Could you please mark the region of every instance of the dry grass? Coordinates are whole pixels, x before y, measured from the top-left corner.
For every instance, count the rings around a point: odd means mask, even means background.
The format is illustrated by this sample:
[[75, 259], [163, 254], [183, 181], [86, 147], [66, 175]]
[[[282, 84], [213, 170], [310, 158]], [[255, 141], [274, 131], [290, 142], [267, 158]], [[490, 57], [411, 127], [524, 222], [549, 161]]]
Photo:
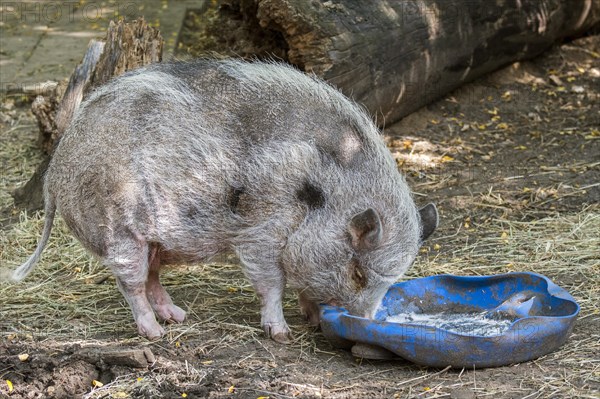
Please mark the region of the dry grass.
[[[109, 272], [87, 255], [80, 245], [72, 238], [62, 221], [58, 220], [49, 245], [36, 271], [21, 285], [0, 285], [0, 322], [2, 338], [10, 342], [37, 342], [58, 349], [66, 344], [97, 345], [107, 344], [148, 345], [144, 340], [137, 337], [129, 310], [116, 289]], [[599, 292], [600, 288], [600, 213], [586, 208], [579, 214], [528, 222], [496, 220], [486, 226], [472, 226], [445, 237], [438, 237], [411, 271], [409, 278], [440, 273], [484, 275], [519, 270], [529, 270], [547, 275], [570, 291], [582, 307], [579, 323], [598, 323], [600, 316]], [[208, 359], [217, 352], [238, 347], [244, 343], [263, 341], [258, 324], [258, 302], [251, 288], [235, 264], [219, 263], [180, 268], [166, 272], [164, 282], [178, 303], [184, 303], [189, 312], [189, 321], [182, 325], [169, 326], [167, 339], [153, 345], [162, 345], [168, 348], [190, 341], [195, 342], [195, 354]], [[588, 330], [580, 333], [576, 332], [562, 350], [534, 362], [543, 372], [549, 363], [553, 366], [551, 372], [522, 375], [522, 391], [513, 394], [533, 397], [583, 397], [590, 394], [586, 386], [598, 386], [600, 365], [600, 333]], [[0, 237], [2, 265], [15, 266], [27, 257], [36, 244], [43, 221], [39, 215], [28, 217], [23, 214], [20, 220]], [[187, 370], [187, 383], [199, 382], [205, 374], [185, 363], [169, 360], [162, 373], [154, 373], [152, 379], [141, 381], [121, 376], [108, 385], [98, 389], [89, 397], [102, 397], [106, 392], [152, 391], [157, 385], [172, 378], [171, 374]], [[427, 393], [433, 398], [436, 391], [447, 392], [448, 388], [467, 387], [475, 393], [490, 393], [490, 385], [476, 386], [477, 373], [465, 373], [469, 378], [457, 381], [456, 373], [443, 373], [429, 377], [436, 371], [419, 371], [414, 383], [397, 387], [407, 394], [413, 385], [435, 380], [436, 384]], [[309, 359], [320, 349], [312, 331], [302, 324], [291, 325], [298, 338], [291, 349], [297, 351], [299, 358]], [[232, 358], [232, 365], [243, 363], [243, 367], [263, 366], [267, 360], [249, 352], [249, 358]], [[286, 313], [294, 315], [296, 305], [293, 296], [287, 296]], [[345, 386], [331, 386], [330, 395]], [[302, 392], [311, 392], [308, 384]], [[558, 366], [561, 374], [555, 375]]]
[[[441, 273], [486, 275], [511, 271], [534, 271], [548, 276], [571, 293], [581, 305], [581, 315], [572, 337], [562, 349], [525, 365], [477, 371], [431, 370], [393, 362], [359, 366], [349, 361], [347, 355], [328, 346], [320, 335], [305, 325], [297, 314], [295, 297], [291, 294], [286, 297], [285, 312], [297, 339], [291, 347], [286, 348], [287, 358], [282, 364], [279, 346], [265, 340], [259, 327], [259, 302], [235, 261], [176, 268], [165, 272], [163, 280], [175, 301], [189, 311], [187, 323], [167, 326], [168, 335], [164, 340], [150, 343], [138, 337], [128, 308], [116, 288], [110, 273], [86, 253], [58, 218], [51, 239], [36, 270], [20, 285], [1, 282], [5, 276], [0, 270], [0, 342], [13, 349], [58, 353], [72, 346], [150, 346], [161, 358], [151, 370], [132, 370], [118, 374], [110, 382], [88, 393], [89, 398], [157, 396], [168, 386], [184, 391], [206, 383], [210, 372], [242, 372], [245, 376], [260, 375], [273, 379], [275, 369], [291, 370], [280, 378], [278, 392], [267, 381], [249, 387], [238, 384], [235, 391], [243, 397], [353, 397], [386, 384], [390, 396], [440, 398], [465, 389], [481, 397], [566, 398], [597, 397], [600, 387], [600, 211], [597, 205], [584, 208], [578, 213], [550, 217], [529, 222], [495, 219], [480, 225], [458, 219], [444, 221], [445, 226], [460, 226], [455, 232], [444, 227], [427, 246], [407, 277], [411, 278]], [[22, 156], [35, 146], [30, 122], [0, 130], [0, 144], [9, 138], [16, 149], [7, 144], [0, 147], [0, 159], [8, 165], [1, 183], [0, 209], [10, 205], [9, 189], [24, 181], [32, 169], [32, 162]], [[21, 213], [18, 221], [0, 232], [0, 269], [13, 269], [28, 257], [35, 247], [42, 228], [42, 215]], [[327, 384], [315, 383], [328, 370], [333, 370]], [[0, 364], [0, 381], [13, 370]], [[218, 366], [211, 368], [212, 360], [219, 358]]]
[[[12, 334], [19, 330], [42, 333], [55, 338], [72, 337], [74, 332], [83, 339], [105, 334], [116, 334], [122, 337], [135, 337], [135, 331], [132, 327], [132, 318], [128, 308], [118, 292], [110, 271], [88, 254], [70, 234], [60, 217], [55, 223], [51, 240], [34, 272], [20, 285], [0, 285], [0, 295], [3, 305], [0, 309], [0, 318], [5, 333]], [[193, 292], [202, 293], [201, 297], [186, 295], [192, 301], [187, 304], [192, 312], [202, 312], [222, 308], [220, 313], [227, 316], [217, 321], [219, 326], [237, 319], [255, 299], [250, 287], [239, 272], [239, 267], [233, 264], [208, 264], [191, 267], [182, 267], [164, 272], [165, 287], [171, 287], [175, 298], [180, 297], [179, 292], [189, 293]], [[30, 217], [23, 213], [19, 222], [13, 225], [0, 239], [2, 265], [13, 268], [26, 259], [36, 244], [43, 221], [43, 216], [38, 214]], [[174, 337], [184, 332], [193, 334], [194, 325], [171, 327], [170, 334]], [[213, 325], [204, 323], [202, 330], [211, 329]], [[252, 328], [245, 328], [246, 333], [255, 333]], [[229, 299], [234, 297], [238, 303], [230, 303]]]
[[31, 175], [42, 158], [41, 154], [36, 145], [36, 123], [33, 115], [29, 112], [16, 111], [13, 98], [0, 103], [0, 210], [12, 204], [10, 193], [13, 189], [26, 182]]
[[[558, 351], [533, 362], [539, 370], [530, 375], [524, 374], [520, 382], [521, 392], [509, 391], [514, 397], [549, 398], [598, 397], [600, 385], [600, 292], [600, 213], [597, 206], [585, 208], [580, 213], [525, 222], [506, 220], [494, 220], [488, 224], [471, 226], [467, 230], [462, 223], [460, 231], [445, 237], [438, 237], [435, 241], [442, 245], [439, 251], [430, 251], [410, 272], [409, 277], [417, 277], [430, 274], [445, 273], [465, 275], [485, 275], [517, 271], [531, 271], [546, 275], [570, 292], [582, 307], [575, 331], [566, 345]], [[489, 390], [489, 386], [481, 384], [478, 394], [494, 394], [502, 396], [507, 393], [500, 388], [495, 392]], [[446, 382], [456, 382], [456, 375], [449, 375]], [[472, 373], [472, 378], [476, 379], [476, 373]], [[597, 326], [588, 328], [584, 325]], [[444, 384], [445, 390], [450, 385]]]

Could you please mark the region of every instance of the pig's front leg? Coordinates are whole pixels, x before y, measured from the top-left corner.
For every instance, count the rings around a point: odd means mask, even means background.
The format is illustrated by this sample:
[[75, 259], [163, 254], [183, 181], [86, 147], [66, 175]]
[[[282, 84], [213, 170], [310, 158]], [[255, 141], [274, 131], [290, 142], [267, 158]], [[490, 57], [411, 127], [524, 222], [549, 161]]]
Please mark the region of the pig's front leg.
[[310, 299], [308, 297], [303, 291], [299, 290], [298, 293], [299, 302], [301, 313], [304, 316], [311, 326], [315, 327], [319, 326], [320, 322], [320, 310], [318, 304]]
[[287, 344], [292, 342], [293, 337], [285, 319], [283, 314], [282, 301], [285, 282], [274, 285], [271, 283], [253, 281], [254, 286], [261, 299], [261, 326], [265, 332], [265, 334], [277, 342]]
[[[277, 342], [285, 344], [291, 343], [293, 339], [291, 332], [284, 318], [282, 304], [283, 296], [286, 283], [284, 273], [276, 263], [271, 261], [266, 256], [261, 260], [247, 254], [247, 252], [237, 249], [238, 255], [244, 266], [244, 272], [251, 282], [261, 300], [261, 325], [266, 335]], [[260, 252], [265, 254], [268, 252]]]

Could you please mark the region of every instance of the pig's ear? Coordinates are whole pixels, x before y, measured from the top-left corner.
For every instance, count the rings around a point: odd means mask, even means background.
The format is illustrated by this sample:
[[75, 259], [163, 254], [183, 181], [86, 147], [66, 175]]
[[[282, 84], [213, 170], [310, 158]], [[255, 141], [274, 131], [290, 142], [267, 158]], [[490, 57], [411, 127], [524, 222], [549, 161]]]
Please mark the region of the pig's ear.
[[420, 217], [421, 221], [421, 241], [425, 241], [434, 231], [438, 225], [438, 214], [436, 206], [432, 202], [419, 210]]
[[355, 250], [366, 250], [374, 248], [379, 245], [382, 235], [382, 227], [379, 215], [371, 207], [365, 211], [357, 214], [353, 216], [348, 226], [348, 230], [352, 241], [352, 245]]

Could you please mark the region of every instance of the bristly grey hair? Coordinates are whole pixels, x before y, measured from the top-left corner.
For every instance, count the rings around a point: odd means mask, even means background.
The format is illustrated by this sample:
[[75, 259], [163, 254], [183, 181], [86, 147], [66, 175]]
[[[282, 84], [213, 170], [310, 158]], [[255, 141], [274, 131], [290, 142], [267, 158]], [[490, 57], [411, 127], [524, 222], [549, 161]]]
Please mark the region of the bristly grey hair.
[[[249, 278], [262, 300], [262, 325], [269, 335], [279, 341], [289, 340], [289, 329], [282, 314], [281, 301], [286, 283], [300, 292], [301, 303], [311, 322], [318, 319], [316, 302], [338, 303], [357, 315], [371, 316], [387, 287], [405, 272], [415, 258], [423, 233], [422, 221], [408, 189], [378, 131], [364, 110], [327, 84], [282, 63], [198, 60], [151, 65], [125, 74], [95, 91], [81, 106], [57, 148], [48, 169], [45, 184], [47, 218], [42, 239], [33, 256], [13, 274], [18, 281], [32, 269], [49, 237], [55, 209], [59, 211], [77, 239], [114, 271], [120, 289], [131, 306], [140, 334], [155, 338], [165, 332], [153, 316], [169, 321], [182, 321], [186, 313], [174, 304], [158, 280], [160, 264], [202, 261], [229, 250], [237, 253]], [[426, 221], [437, 220], [437, 213], [430, 208]]]

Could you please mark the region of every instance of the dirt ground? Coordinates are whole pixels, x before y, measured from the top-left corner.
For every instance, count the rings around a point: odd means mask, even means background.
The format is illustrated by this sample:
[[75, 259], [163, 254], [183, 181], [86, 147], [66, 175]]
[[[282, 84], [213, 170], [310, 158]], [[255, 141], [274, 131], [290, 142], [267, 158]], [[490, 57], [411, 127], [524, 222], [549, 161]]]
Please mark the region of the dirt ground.
[[[265, 339], [259, 327], [259, 302], [234, 261], [177, 268], [167, 272], [165, 283], [175, 302], [188, 311], [188, 319], [183, 325], [168, 325], [166, 337], [153, 343], [137, 337], [130, 313], [108, 272], [87, 255], [59, 220], [48, 248], [35, 272], [21, 285], [0, 284], [0, 397], [19, 398], [182, 398], [321, 398], [600, 398], [600, 252], [600, 35], [557, 46], [534, 61], [514, 65], [466, 86], [386, 129], [386, 140], [421, 204], [434, 201], [442, 214], [440, 226], [409, 273], [408, 278], [443, 273], [482, 275], [521, 270], [541, 272], [572, 293], [583, 308], [569, 341], [558, 351], [526, 363], [484, 370], [427, 369], [402, 360], [382, 361], [357, 360], [347, 351], [334, 349], [318, 331], [305, 324], [290, 293], [284, 311], [297, 340], [287, 347]], [[0, 152], [3, 169], [0, 205], [4, 209], [0, 253], [1, 265], [15, 267], [32, 252], [41, 231], [42, 217], [11, 209], [9, 191], [25, 181], [40, 158], [36, 145], [36, 124], [28, 109], [30, 99], [9, 96], [2, 102]], [[107, 354], [126, 349], [135, 351], [124, 359], [113, 359]]]

